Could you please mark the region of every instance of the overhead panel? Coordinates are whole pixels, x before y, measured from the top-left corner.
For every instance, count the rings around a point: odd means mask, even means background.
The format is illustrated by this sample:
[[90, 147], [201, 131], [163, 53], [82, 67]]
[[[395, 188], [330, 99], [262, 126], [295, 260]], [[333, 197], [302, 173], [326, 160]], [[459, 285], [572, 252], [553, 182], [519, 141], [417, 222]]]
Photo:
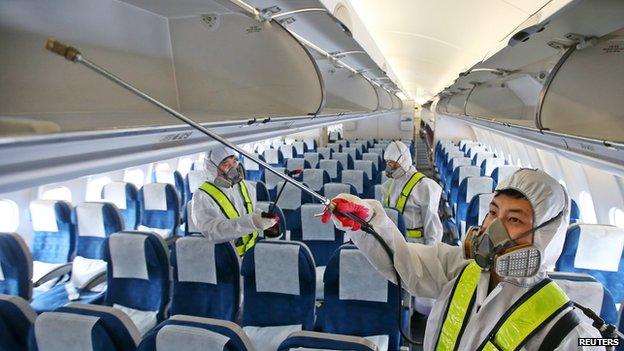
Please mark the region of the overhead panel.
[[382, 88], [377, 86], [375, 86], [375, 90], [376, 90], [379, 101], [379, 105], [378, 109], [381, 110], [389, 110], [393, 108], [393, 104], [391, 96], [390, 97], [391, 94]]

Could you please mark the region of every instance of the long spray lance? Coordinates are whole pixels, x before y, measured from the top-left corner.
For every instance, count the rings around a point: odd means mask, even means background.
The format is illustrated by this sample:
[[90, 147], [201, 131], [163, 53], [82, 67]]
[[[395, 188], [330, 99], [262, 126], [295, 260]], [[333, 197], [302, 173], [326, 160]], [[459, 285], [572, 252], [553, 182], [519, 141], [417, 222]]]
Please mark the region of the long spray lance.
[[[253, 155], [210, 130], [156, 99], [147, 94], [110, 72], [84, 57], [78, 49], [67, 45], [54, 39], [48, 39], [45, 46], [46, 49], [61, 56], [74, 63], [80, 64], [128, 90], [143, 99], [155, 105], [180, 120], [223, 145], [235, 150], [280, 178], [307, 193], [328, 207], [332, 212], [349, 218], [361, 224], [361, 230], [374, 236], [384, 249], [394, 268], [394, 258], [392, 250], [371, 225], [361, 218], [353, 214], [338, 211], [334, 205], [330, 200], [308, 188], [308, 187], [274, 168], [269, 164], [257, 158]], [[423, 343], [415, 341], [408, 337], [401, 327], [401, 313], [399, 313], [398, 323], [400, 332], [404, 339], [410, 343], [418, 345]], [[397, 284], [400, 292], [402, 292], [400, 276], [395, 268]], [[402, 307], [399, 298], [399, 310]]]

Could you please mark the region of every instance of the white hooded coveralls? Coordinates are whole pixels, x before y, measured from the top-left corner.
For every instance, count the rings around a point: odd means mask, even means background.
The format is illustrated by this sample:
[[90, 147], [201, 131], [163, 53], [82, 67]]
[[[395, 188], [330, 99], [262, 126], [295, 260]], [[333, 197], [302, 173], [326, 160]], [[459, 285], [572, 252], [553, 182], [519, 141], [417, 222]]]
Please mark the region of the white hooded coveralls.
[[[468, 319], [457, 349], [461, 351], [471, 351], [476, 349], [487, 337], [500, 318], [518, 299], [546, 276], [546, 272], [552, 269], [561, 252], [569, 218], [569, 199], [563, 188], [556, 180], [539, 170], [521, 169], [499, 184], [496, 190], [507, 189], [515, 189], [524, 194], [531, 203], [534, 213], [534, 227], [564, 212], [557, 220], [535, 231], [534, 236], [534, 244], [541, 252], [543, 259], [538, 274], [530, 278], [505, 278], [488, 294], [490, 272], [482, 271], [476, 293], [476, 300], [472, 310], [468, 312]], [[427, 322], [424, 344], [424, 350], [434, 350], [436, 344], [455, 280], [462, 269], [468, 262], [463, 255], [463, 248], [440, 243], [430, 246], [414, 243], [407, 243], [392, 221], [388, 218], [377, 200], [363, 200], [344, 194], [340, 196], [367, 206], [374, 214], [370, 221], [375, 230], [382, 236], [394, 253], [394, 266], [399, 273], [403, 283], [403, 287], [412, 294], [436, 299]], [[394, 270], [384, 250], [372, 235], [359, 231], [348, 233], [356, 246], [362, 250], [370, 262], [390, 281], [396, 282]], [[600, 333], [590, 325], [582, 321], [564, 339], [555, 350], [605, 350], [601, 347], [576, 346], [578, 337], [600, 337]], [[545, 337], [556, 322], [573, 307], [568, 307], [558, 314], [526, 342], [520, 350], [538, 350]], [[339, 222], [335, 221], [336, 225], [340, 228]]]
[[[191, 218], [196, 226], [203, 236], [216, 243], [221, 243], [230, 241], [234, 244], [237, 239], [258, 229], [253, 223], [251, 214], [247, 214], [244, 200], [241, 195], [240, 183], [231, 187], [225, 188], [219, 187], [232, 203], [240, 215], [237, 219], [228, 219], [222, 212], [219, 205], [207, 194], [201, 190], [196, 190], [193, 194], [190, 206], [190, 210]], [[217, 174], [217, 166], [224, 158], [238, 154], [228, 148], [222, 147], [218, 147], [208, 152], [205, 159], [204, 168], [207, 177], [207, 181], [213, 182]], [[256, 192], [255, 185], [243, 180], [249, 192], [251, 202], [256, 208]]]
[[[411, 229], [422, 228], [423, 234], [423, 238], [409, 238], [410, 242], [415, 242], [430, 245], [441, 241], [443, 232], [442, 224], [438, 215], [438, 210], [442, 189], [436, 182], [424, 176], [414, 187], [406, 203], [403, 215], [405, 222], [407, 228]], [[382, 184], [382, 200], [386, 198], [386, 194], [390, 194], [390, 207], [394, 207], [404, 186], [417, 171], [412, 164], [412, 159], [408, 147], [403, 143], [399, 141], [393, 141], [388, 146], [384, 154], [384, 160], [397, 161], [406, 172], [402, 177], [395, 179], [390, 178]]]

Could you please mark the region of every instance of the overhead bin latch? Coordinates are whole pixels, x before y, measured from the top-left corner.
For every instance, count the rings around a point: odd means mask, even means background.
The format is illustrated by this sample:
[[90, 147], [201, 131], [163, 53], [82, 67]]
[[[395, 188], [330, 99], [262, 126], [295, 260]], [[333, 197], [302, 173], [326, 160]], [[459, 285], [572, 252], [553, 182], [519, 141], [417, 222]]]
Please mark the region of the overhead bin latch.
[[591, 36], [585, 36], [580, 34], [572, 33], [565, 34], [565, 38], [557, 39], [548, 42], [548, 46], [558, 50], [563, 50], [568, 48], [574, 46], [576, 50], [580, 50], [591, 47], [596, 45], [598, 38]]
[[279, 13], [282, 9], [278, 6], [276, 5], [260, 10], [259, 15], [259, 19], [261, 22], [270, 21], [275, 14]]

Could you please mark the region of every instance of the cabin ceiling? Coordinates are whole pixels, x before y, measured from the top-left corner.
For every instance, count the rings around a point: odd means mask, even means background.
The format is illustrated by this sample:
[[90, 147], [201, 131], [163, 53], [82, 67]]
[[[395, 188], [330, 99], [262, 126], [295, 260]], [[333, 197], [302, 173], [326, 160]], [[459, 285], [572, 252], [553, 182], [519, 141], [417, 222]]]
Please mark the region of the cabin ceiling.
[[406, 93], [418, 103], [424, 103], [453, 82], [458, 75], [491, 55], [506, 45], [509, 36], [521, 29], [520, 25], [535, 13], [548, 6], [548, 15], [566, 5], [570, 0], [415, 0], [395, 0], [389, 1], [367, 0], [346, 0], [359, 16], [395, 74], [401, 82]]

